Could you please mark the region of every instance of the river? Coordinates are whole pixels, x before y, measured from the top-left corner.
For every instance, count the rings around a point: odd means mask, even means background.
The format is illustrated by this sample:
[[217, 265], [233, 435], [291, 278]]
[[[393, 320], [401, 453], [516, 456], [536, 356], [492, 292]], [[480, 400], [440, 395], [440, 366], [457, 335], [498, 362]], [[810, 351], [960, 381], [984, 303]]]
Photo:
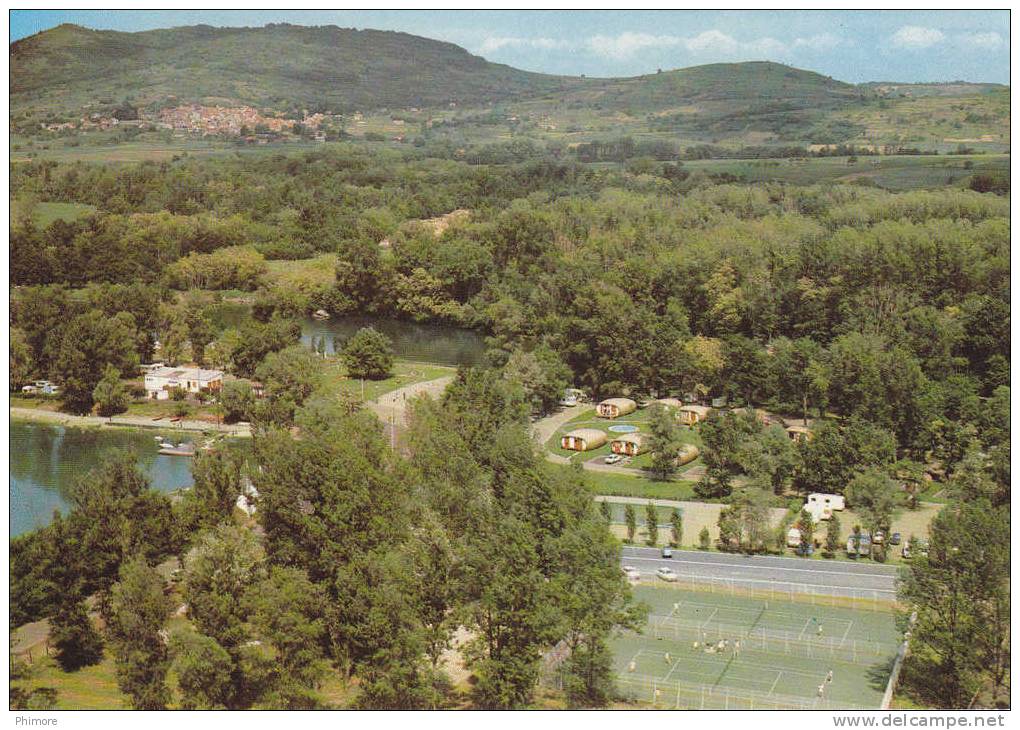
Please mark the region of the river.
[[[146, 430], [98, 428], [79, 428], [15, 421], [10, 421], [10, 498], [9, 515], [10, 533], [12, 537], [50, 523], [54, 509], [66, 513], [69, 507], [68, 497], [73, 481], [99, 465], [112, 449], [126, 449], [137, 455], [140, 466], [149, 478], [152, 486], [159, 491], [168, 492], [192, 485], [191, 468], [192, 459], [187, 457], [159, 455], [154, 431]], [[193, 437], [175, 434], [175, 441], [189, 440]]]

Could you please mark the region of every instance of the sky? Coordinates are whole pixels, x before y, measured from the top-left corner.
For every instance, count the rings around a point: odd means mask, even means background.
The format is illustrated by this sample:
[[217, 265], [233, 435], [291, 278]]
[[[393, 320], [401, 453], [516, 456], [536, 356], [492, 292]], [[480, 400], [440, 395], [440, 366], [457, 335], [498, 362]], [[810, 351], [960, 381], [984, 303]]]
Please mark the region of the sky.
[[1009, 83], [1009, 12], [1005, 10], [979, 11], [802, 11], [547, 11], [525, 10], [485, 11], [368, 10], [244, 11], [152, 10], [11, 10], [10, 41], [65, 23], [74, 23], [95, 29], [134, 31], [185, 25], [258, 26], [273, 22], [404, 31], [457, 44], [489, 60], [531, 71], [558, 74], [598, 76], [629, 76], [708, 63], [769, 60], [815, 71], [845, 81], [964, 81]]

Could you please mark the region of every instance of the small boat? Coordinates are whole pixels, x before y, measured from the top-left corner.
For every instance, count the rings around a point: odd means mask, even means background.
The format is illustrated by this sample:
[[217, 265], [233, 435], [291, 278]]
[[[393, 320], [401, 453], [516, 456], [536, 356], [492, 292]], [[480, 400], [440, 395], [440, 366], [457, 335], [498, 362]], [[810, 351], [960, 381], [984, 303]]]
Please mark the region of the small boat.
[[195, 457], [196, 452], [194, 444], [188, 443], [183, 443], [176, 445], [166, 441], [157, 452], [163, 455]]

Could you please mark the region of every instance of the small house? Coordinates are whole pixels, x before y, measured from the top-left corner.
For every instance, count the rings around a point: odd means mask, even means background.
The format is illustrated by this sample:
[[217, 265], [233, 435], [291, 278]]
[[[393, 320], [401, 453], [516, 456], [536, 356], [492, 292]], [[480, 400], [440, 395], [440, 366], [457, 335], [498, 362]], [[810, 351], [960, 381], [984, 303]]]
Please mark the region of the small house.
[[571, 431], [565, 434], [561, 439], [561, 446], [563, 449], [583, 452], [599, 448], [607, 442], [608, 438], [604, 432], [596, 429], [583, 428]]
[[626, 456], [636, 456], [648, 450], [648, 441], [645, 435], [640, 433], [630, 433], [621, 435], [613, 440], [610, 445], [613, 453], [620, 454]]
[[705, 420], [711, 412], [712, 409], [704, 406], [692, 405], [682, 406], [678, 411], [678, 419], [685, 425], [692, 427]]
[[803, 509], [810, 514], [815, 522], [831, 519], [833, 511], [840, 511], [845, 509], [845, 500], [843, 496], [834, 494], [820, 493], [814, 493], [809, 495]]
[[813, 434], [810, 429], [804, 426], [793, 425], [786, 427], [786, 433], [791, 440], [797, 443], [809, 441], [813, 438]]
[[679, 409], [683, 407], [683, 401], [677, 398], [671, 397], [657, 399], [653, 403], [653, 405], [657, 404], [672, 409]]
[[144, 375], [144, 385], [147, 398], [157, 400], [168, 400], [175, 389], [180, 389], [189, 393], [210, 392], [216, 392], [222, 387], [223, 379], [223, 372], [218, 370], [207, 370], [199, 368], [183, 368], [161, 367], [150, 371]]
[[637, 408], [637, 404], [634, 400], [626, 398], [610, 398], [599, 403], [596, 410], [599, 417], [611, 419], [634, 412]]

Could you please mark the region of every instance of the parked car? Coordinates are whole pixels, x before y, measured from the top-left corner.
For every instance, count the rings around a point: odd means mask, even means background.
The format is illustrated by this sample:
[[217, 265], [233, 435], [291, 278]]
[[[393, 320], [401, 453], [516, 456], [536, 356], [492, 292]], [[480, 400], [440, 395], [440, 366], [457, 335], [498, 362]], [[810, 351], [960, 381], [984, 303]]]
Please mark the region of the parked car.
[[609, 455], [604, 458], [604, 463], [608, 465], [616, 464], [624, 460], [624, 455], [614, 453]]
[[666, 567], [662, 567], [656, 570], [656, 575], [661, 579], [668, 582], [675, 582], [677, 579], [677, 574], [670, 568]]
[[814, 546], [806, 543], [802, 543], [797, 546], [795, 551], [797, 555], [802, 556], [809, 556], [813, 555], [814, 551]]
[[897, 532], [893, 532], [890, 537], [890, 541], [889, 541], [891, 545], [900, 545], [902, 538], [901, 533]]
[[661, 551], [661, 557], [665, 559], [671, 559], [673, 556], [673, 550], [669, 547], [663, 547]]
[[884, 543], [885, 536], [883, 531], [876, 531], [873, 538], [872, 542], [876, 545], [880, 545]]

